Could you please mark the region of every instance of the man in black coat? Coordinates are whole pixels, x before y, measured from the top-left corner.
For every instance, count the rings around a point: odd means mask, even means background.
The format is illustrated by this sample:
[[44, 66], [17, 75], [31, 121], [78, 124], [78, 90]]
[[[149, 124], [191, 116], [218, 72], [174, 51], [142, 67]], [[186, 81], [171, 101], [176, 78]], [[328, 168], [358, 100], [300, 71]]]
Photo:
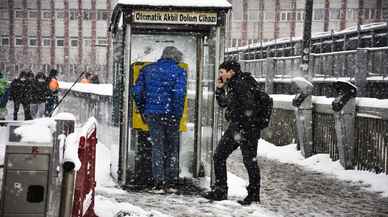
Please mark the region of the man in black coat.
[[227, 177], [226, 160], [233, 151], [240, 147], [243, 157], [243, 161], [249, 175], [248, 196], [243, 200], [238, 202], [243, 205], [248, 205], [254, 202], [259, 202], [260, 180], [260, 172], [257, 163], [257, 143], [260, 136], [260, 129], [257, 118], [253, 115], [255, 109], [254, 85], [256, 84], [253, 77], [248, 73], [241, 72], [239, 63], [235, 61], [226, 61], [219, 66], [219, 71], [220, 75], [216, 83], [216, 98], [220, 107], [226, 107], [225, 118], [229, 121], [229, 125], [218, 144], [213, 157], [215, 176], [215, 182], [212, 191], [208, 192], [205, 197], [211, 200], [223, 200], [227, 199]]
[[32, 118], [30, 111], [30, 100], [31, 96], [32, 80], [30, 80], [30, 78], [29, 73], [25, 71], [21, 71], [18, 77], [11, 82], [10, 87], [10, 98], [14, 103], [13, 120], [17, 120], [18, 118], [18, 113], [21, 103], [23, 106], [25, 120], [31, 120]]

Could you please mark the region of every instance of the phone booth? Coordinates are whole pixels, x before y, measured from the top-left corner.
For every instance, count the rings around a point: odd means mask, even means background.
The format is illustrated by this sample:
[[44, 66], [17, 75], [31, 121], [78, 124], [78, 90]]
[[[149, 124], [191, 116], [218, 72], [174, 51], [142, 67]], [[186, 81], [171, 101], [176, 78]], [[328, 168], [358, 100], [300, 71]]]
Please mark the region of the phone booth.
[[132, 87], [143, 67], [156, 61], [161, 57], [163, 49], [168, 46], [174, 46], [183, 53], [183, 62], [179, 65], [187, 71], [187, 88], [183, 118], [180, 123], [180, 133], [179, 178], [194, 178], [203, 175], [212, 176], [212, 154], [221, 135], [218, 125], [219, 114], [214, 95], [215, 82], [218, 72], [218, 65], [224, 60], [224, 28], [226, 15], [231, 8], [231, 4], [226, 0], [199, 1], [181, 0], [165, 0], [158, 2], [151, 0], [118, 0], [114, 8], [111, 19], [110, 29], [113, 39], [113, 121], [120, 129], [120, 143], [118, 173], [118, 177], [120, 185], [142, 185], [147, 183], [152, 176], [151, 167], [151, 144], [148, 138], [148, 127], [142, 120], [133, 101]]

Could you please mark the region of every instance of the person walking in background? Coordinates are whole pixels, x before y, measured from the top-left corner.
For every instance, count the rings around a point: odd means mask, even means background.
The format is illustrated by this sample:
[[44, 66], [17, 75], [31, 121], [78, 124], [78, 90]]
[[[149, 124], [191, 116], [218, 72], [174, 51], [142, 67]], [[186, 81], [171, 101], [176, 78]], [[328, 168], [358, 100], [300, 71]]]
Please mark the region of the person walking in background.
[[99, 79], [98, 74], [95, 73], [91, 75], [90, 78], [91, 83], [95, 84], [99, 84], [100, 83]]
[[58, 72], [56, 69], [51, 69], [48, 76], [47, 81], [48, 87], [50, 91], [49, 90], [49, 95], [47, 99], [45, 111], [45, 115], [49, 118], [52, 114], [54, 109], [58, 103], [59, 85], [57, 78]]
[[154, 189], [173, 191], [178, 183], [179, 171], [179, 125], [183, 112], [186, 93], [186, 71], [178, 65], [182, 60], [182, 53], [176, 48], [172, 46], [167, 46], [163, 51], [161, 58], [155, 63], [145, 66], [140, 73], [133, 90], [135, 102], [138, 109], [149, 127], [152, 146], [152, 171], [154, 183]]
[[259, 202], [260, 180], [260, 172], [257, 163], [257, 144], [260, 137], [260, 127], [259, 122], [253, 114], [256, 109], [255, 98], [253, 91], [255, 87], [252, 85], [257, 83], [249, 73], [244, 73], [240, 71], [240, 64], [235, 61], [226, 61], [219, 66], [220, 75], [216, 83], [216, 100], [220, 107], [226, 107], [225, 118], [230, 122], [227, 128], [220, 140], [213, 156], [215, 176], [215, 181], [214, 186], [211, 186], [212, 190], [203, 196], [208, 199], [213, 200], [226, 200], [228, 191], [227, 180], [227, 174], [226, 161], [230, 154], [239, 147], [243, 156], [243, 161], [249, 175], [248, 196], [243, 200], [238, 202], [243, 205], [248, 205], [253, 202]]
[[31, 89], [31, 81], [26, 80], [30, 74], [25, 71], [21, 71], [18, 77], [13, 80], [10, 85], [10, 98], [14, 103], [13, 120], [18, 120], [18, 113], [20, 105], [21, 104], [22, 104], [24, 112], [24, 116], [25, 120], [31, 120], [32, 118], [30, 112], [29, 97]]
[[9, 98], [10, 92], [10, 90], [8, 82], [4, 77], [2, 73], [0, 71], [0, 120], [5, 120], [5, 119], [7, 115], [7, 111], [6, 106]]
[[39, 72], [35, 77], [32, 84], [33, 89], [32, 87], [31, 108], [31, 113], [33, 118], [39, 118], [44, 117], [45, 113], [45, 105], [48, 98], [50, 94], [50, 90], [48, 86], [47, 80], [47, 76], [43, 72]]
[[83, 74], [82, 80], [81, 78], [80, 83], [86, 84], [90, 84], [92, 82], [90, 81], [91, 73], [87, 72], [86, 72]]

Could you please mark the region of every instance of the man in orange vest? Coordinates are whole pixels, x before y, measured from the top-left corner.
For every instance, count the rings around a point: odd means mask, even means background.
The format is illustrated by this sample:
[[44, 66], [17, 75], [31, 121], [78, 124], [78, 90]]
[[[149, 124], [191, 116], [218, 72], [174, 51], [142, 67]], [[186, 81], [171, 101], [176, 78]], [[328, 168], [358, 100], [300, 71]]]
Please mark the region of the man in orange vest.
[[50, 89], [50, 93], [47, 100], [46, 104], [45, 115], [50, 117], [55, 107], [58, 103], [58, 99], [59, 85], [58, 81], [56, 77], [58, 73], [58, 71], [54, 69], [53, 68], [50, 72], [47, 80], [49, 89]]

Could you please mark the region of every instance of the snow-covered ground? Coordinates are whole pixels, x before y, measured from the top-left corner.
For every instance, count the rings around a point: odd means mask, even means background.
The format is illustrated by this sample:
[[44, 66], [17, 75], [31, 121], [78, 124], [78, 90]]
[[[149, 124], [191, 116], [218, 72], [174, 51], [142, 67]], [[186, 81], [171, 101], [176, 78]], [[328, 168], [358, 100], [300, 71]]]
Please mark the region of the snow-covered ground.
[[[383, 196], [388, 197], [388, 176], [384, 174], [377, 174], [365, 171], [349, 170], [344, 170], [338, 161], [333, 162], [330, 158], [328, 154], [319, 154], [306, 159], [296, 150], [296, 145], [292, 144], [285, 146], [279, 147], [260, 139], [259, 144], [258, 155], [265, 158], [274, 159], [284, 163], [296, 164], [301, 166], [308, 170], [318, 171], [342, 180], [346, 180], [356, 183], [364, 183], [363, 187], [367, 190], [375, 192], [381, 192]], [[114, 182], [107, 177], [108, 173], [108, 169], [105, 165], [106, 171], [97, 175], [97, 193], [95, 210], [98, 215], [106, 217], [114, 216], [114, 213], [121, 212], [129, 214], [126, 216], [181, 216], [173, 213], [164, 213], [151, 209], [144, 209], [134, 205], [129, 201], [122, 200], [117, 201], [116, 198], [132, 198], [129, 193], [114, 186]], [[230, 173], [228, 174], [229, 196], [229, 201], [217, 202], [210, 205], [208, 201], [200, 197], [196, 198], [193, 202], [193, 208], [185, 207], [188, 216], [195, 216], [195, 210], [199, 208], [195, 204], [202, 204], [203, 209], [210, 209], [214, 212], [210, 216], [258, 216], [256, 217], [278, 216], [277, 214], [270, 211], [259, 205], [252, 205], [248, 208], [240, 206], [236, 202], [236, 198], [243, 198], [246, 194], [245, 186], [247, 185], [247, 181]], [[109, 162], [104, 153], [107, 151], [105, 146], [99, 144], [97, 155], [97, 162]], [[208, 188], [210, 180], [207, 178], [202, 178], [198, 184], [203, 188]], [[167, 207], [171, 202], [170, 200], [172, 196], [165, 196], [155, 195], [155, 200], [165, 197], [167, 201], [166, 203]], [[234, 213], [225, 213], [225, 205], [239, 211]], [[174, 198], [173, 203], [179, 203], [179, 199]], [[96, 168], [101, 168], [98, 164]], [[103, 196], [107, 194], [111, 196]]]
[[[246, 207], [240, 206], [235, 200], [242, 199], [246, 194], [245, 186], [247, 185], [247, 181], [231, 173], [228, 174], [229, 194], [229, 200], [225, 201], [210, 203], [205, 199], [199, 196], [165, 195], [149, 194], [150, 201], [166, 201], [163, 210], [159, 207], [152, 208], [152, 203], [145, 207], [137, 205], [136, 199], [141, 200], [141, 197], [132, 192], [128, 192], [120, 189], [115, 183], [111, 177], [111, 166], [118, 160], [115, 154], [105, 154], [116, 150], [112, 144], [104, 145], [101, 141], [97, 145], [96, 168], [97, 191], [95, 209], [97, 215], [101, 217], [116, 217], [119, 212], [121, 217], [126, 216], [150, 217], [151, 216], [183, 216], [170, 213], [168, 208], [172, 203], [176, 206], [182, 206], [181, 212], [186, 216], [251, 216], [259, 217], [278, 216], [278, 214], [266, 209], [263, 205], [256, 204]], [[333, 162], [327, 154], [319, 154], [306, 159], [296, 150], [296, 144], [291, 144], [286, 146], [278, 147], [260, 139], [258, 152], [259, 156], [263, 158], [273, 159], [284, 163], [300, 165], [307, 170], [317, 171], [342, 180], [346, 180], [358, 183], [362, 182], [365, 189], [375, 192], [381, 192], [382, 196], [388, 197], [388, 176], [384, 174], [376, 174], [369, 172], [353, 170], [344, 170], [338, 161]], [[6, 128], [0, 127], [0, 159], [2, 160], [4, 156], [4, 152]], [[209, 184], [209, 178], [204, 178], [198, 181], [198, 185], [203, 188], [208, 188]], [[202, 210], [201, 214], [195, 213], [199, 210]], [[187, 206], [188, 202], [194, 206]], [[148, 201], [143, 197], [144, 203]]]

